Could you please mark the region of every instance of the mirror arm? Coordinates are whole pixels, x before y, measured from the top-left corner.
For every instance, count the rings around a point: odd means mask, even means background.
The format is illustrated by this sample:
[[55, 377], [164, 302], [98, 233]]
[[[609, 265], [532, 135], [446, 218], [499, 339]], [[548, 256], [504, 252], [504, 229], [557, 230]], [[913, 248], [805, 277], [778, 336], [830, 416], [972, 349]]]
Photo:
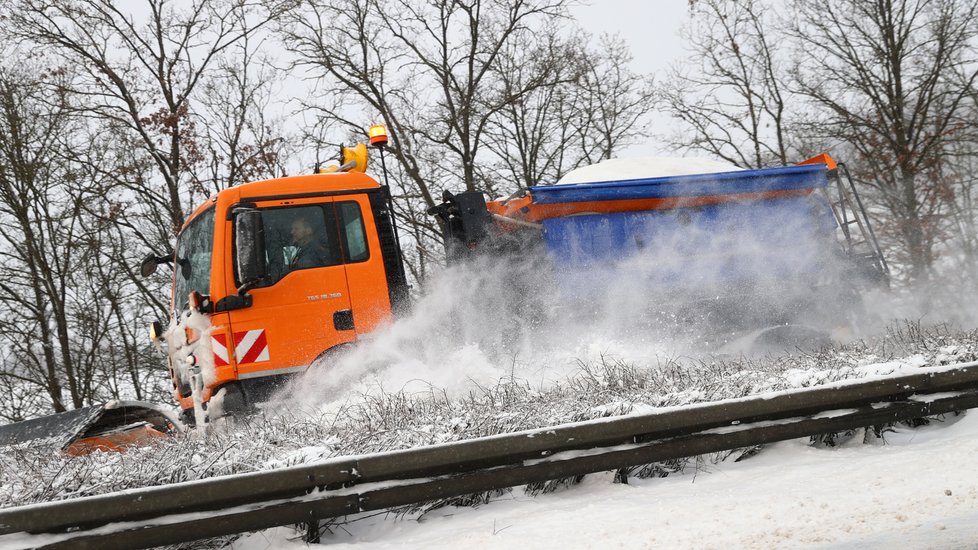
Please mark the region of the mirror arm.
[[140, 265], [140, 274], [144, 277], [148, 277], [154, 273], [155, 273], [157, 266], [164, 263], [171, 264], [174, 260], [173, 254], [161, 256], [157, 256], [151, 253], [143, 259]]
[[252, 295], [238, 295], [232, 294], [221, 299], [214, 305], [214, 312], [216, 313], [251, 307], [253, 303]]
[[263, 279], [259, 278], [243, 283], [237, 290], [239, 296], [245, 296], [249, 290], [260, 284]]

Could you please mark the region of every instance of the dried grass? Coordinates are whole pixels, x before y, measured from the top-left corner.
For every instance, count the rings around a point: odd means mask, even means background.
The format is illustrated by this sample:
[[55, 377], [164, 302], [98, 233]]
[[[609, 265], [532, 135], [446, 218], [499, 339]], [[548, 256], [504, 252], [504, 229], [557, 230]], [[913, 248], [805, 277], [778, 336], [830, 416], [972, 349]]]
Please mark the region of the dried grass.
[[[957, 331], [946, 325], [927, 327], [915, 321], [891, 326], [883, 336], [817, 352], [765, 358], [666, 358], [645, 366], [605, 357], [593, 362], [580, 361], [577, 375], [542, 389], [515, 377], [502, 378], [495, 385], [479, 387], [455, 399], [434, 388], [423, 394], [382, 391], [350, 396], [344, 407], [330, 413], [265, 412], [213, 429], [205, 436], [195, 433], [124, 453], [94, 453], [86, 457], [68, 458], [56, 449], [35, 445], [0, 448], [0, 503], [5, 507], [73, 498], [122, 490], [296, 465], [336, 456], [402, 449], [649, 410], [654, 407], [681, 406], [866, 376], [866, 366], [913, 357], [922, 364], [949, 364], [978, 360], [978, 331]], [[659, 477], [706, 468], [725, 460], [740, 460], [760, 451], [756, 447], [627, 468], [617, 473], [619, 482], [630, 477]], [[444, 506], [477, 506], [509, 491], [496, 491], [422, 504], [397, 511], [422, 513]], [[885, 436], [886, 426], [812, 438], [815, 445], [834, 445], [857, 436], [873, 440]], [[521, 489], [529, 494], [551, 492], [577, 483], [581, 477], [528, 485]], [[323, 529], [341, 529], [342, 521], [324, 524]]]

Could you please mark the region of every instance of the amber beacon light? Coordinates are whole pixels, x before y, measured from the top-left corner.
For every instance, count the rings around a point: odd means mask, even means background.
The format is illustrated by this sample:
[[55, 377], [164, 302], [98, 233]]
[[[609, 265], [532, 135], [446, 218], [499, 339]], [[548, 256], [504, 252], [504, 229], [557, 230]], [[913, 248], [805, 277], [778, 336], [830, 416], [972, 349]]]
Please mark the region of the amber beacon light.
[[388, 142], [388, 135], [386, 127], [382, 125], [373, 125], [368, 130], [369, 141], [372, 146], [380, 148], [385, 146]]

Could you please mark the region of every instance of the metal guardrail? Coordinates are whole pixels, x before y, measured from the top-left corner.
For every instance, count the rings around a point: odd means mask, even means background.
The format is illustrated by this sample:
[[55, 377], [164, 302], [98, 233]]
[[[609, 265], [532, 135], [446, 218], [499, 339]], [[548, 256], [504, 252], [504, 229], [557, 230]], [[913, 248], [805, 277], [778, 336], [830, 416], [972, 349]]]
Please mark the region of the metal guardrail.
[[0, 510], [0, 547], [21, 547], [98, 549], [151, 547], [311, 521], [574, 476], [825, 433], [904, 420], [978, 407], [978, 362], [946, 368], [924, 369], [918, 374], [851, 383], [841, 383], [765, 396], [728, 400], [638, 415], [603, 419], [413, 449], [332, 459], [321, 463]]

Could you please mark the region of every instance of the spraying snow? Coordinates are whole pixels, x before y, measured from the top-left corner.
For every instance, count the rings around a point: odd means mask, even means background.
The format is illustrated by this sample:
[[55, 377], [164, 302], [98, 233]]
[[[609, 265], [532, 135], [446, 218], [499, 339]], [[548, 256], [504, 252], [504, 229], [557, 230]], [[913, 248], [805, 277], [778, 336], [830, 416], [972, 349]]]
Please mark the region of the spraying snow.
[[[658, 210], [641, 216], [631, 213], [566, 218], [565, 242], [547, 242], [547, 248], [524, 250], [510, 258], [484, 258], [447, 268], [430, 279], [409, 315], [363, 338], [354, 347], [317, 362], [300, 381], [284, 391], [287, 403], [305, 410], [336, 410], [354, 393], [436, 393], [454, 397], [514, 378], [544, 389], [577, 373], [582, 363], [611, 357], [653, 367], [677, 356], [698, 356], [715, 351], [736, 337], [719, 323], [742, 324], [756, 317], [772, 324], [817, 312], [817, 305], [836, 305], [812, 291], [816, 278], [836, 275], [838, 270], [821, 247], [825, 230], [812, 218], [815, 208], [805, 195], [775, 201]], [[616, 159], [572, 172], [561, 183], [736, 171], [731, 164], [701, 159], [652, 158], [648, 159]], [[602, 231], [612, 216], [628, 217], [614, 227], [624, 227], [626, 242], [619, 242], [618, 230]], [[623, 252], [623, 258], [600, 256], [604, 250]], [[544, 224], [544, 239], [550, 239], [555, 231]]]
[[[189, 308], [181, 315], [171, 319], [170, 323], [165, 332], [164, 339], [168, 348], [170, 357], [177, 357], [182, 359], [173, 362], [180, 383], [191, 387], [194, 401], [194, 416], [196, 424], [203, 425], [206, 421], [206, 411], [201, 400], [201, 395], [204, 385], [213, 383], [216, 378], [213, 349], [211, 345], [211, 334], [214, 329], [209, 316], [202, 314], [194, 308]], [[217, 403], [218, 409], [222, 405]]]
[[308, 408], [340, 406], [350, 395], [375, 392], [421, 394], [433, 392], [451, 397], [493, 386], [508, 378], [528, 381], [532, 386], [544, 388], [564, 380], [579, 369], [580, 361], [611, 355], [618, 358], [647, 362], [658, 353], [667, 353], [667, 346], [654, 344], [640, 335], [631, 339], [628, 334], [606, 330], [613, 325], [605, 319], [590, 317], [584, 320], [563, 317], [552, 296], [553, 289], [544, 286], [529, 289], [513, 286], [515, 271], [523, 272], [517, 280], [527, 281], [539, 266], [533, 262], [517, 265], [494, 262], [476, 262], [445, 269], [431, 279], [423, 296], [415, 302], [411, 314], [365, 337], [349, 350], [316, 363], [294, 386], [286, 390], [288, 404]]

